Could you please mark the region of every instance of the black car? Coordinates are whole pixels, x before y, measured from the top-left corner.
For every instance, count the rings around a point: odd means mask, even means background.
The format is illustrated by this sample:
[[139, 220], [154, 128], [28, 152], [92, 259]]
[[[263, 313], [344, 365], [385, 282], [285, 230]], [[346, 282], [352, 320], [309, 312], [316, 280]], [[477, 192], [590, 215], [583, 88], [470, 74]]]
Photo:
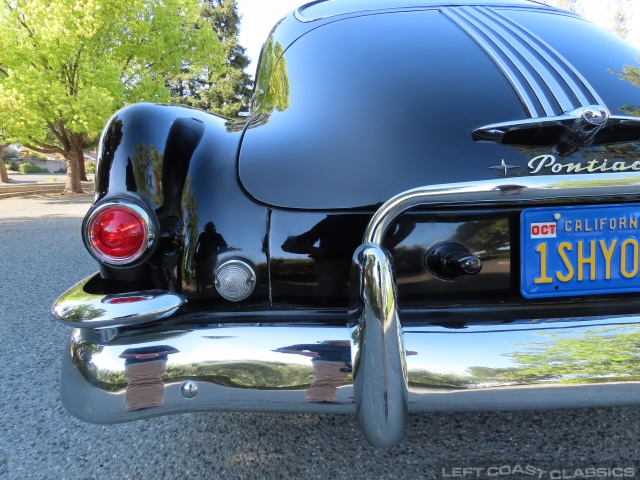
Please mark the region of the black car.
[[83, 223], [83, 241], [99, 265], [99, 272], [72, 287], [52, 306], [55, 318], [74, 328], [62, 367], [62, 401], [72, 414], [91, 423], [115, 423], [180, 412], [233, 410], [238, 411], [357, 413], [368, 441], [385, 449], [400, 442], [409, 412], [637, 404], [638, 352], [640, 345], [640, 173], [640, 51], [572, 13], [526, 0], [346, 0], [311, 2], [279, 21], [262, 49], [250, 117], [241, 122], [178, 106], [141, 104], [122, 109], [106, 124], [99, 151], [94, 202]]

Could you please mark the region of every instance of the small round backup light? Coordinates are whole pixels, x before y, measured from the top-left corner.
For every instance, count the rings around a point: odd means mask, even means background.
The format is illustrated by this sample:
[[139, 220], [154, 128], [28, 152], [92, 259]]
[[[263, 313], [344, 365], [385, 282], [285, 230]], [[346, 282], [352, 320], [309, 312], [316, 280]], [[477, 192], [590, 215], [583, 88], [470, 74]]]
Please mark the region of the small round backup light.
[[251, 265], [241, 260], [233, 259], [222, 263], [215, 269], [214, 276], [214, 281], [215, 287], [219, 294], [227, 300], [237, 302], [245, 299], [251, 295], [256, 285], [256, 275], [255, 271]]
[[105, 204], [97, 208], [90, 216], [87, 223], [87, 234], [88, 246], [99, 259], [107, 263], [119, 265], [133, 262], [139, 258], [147, 249], [153, 238], [152, 228], [148, 216], [144, 210], [136, 205], [125, 204], [120, 202]]

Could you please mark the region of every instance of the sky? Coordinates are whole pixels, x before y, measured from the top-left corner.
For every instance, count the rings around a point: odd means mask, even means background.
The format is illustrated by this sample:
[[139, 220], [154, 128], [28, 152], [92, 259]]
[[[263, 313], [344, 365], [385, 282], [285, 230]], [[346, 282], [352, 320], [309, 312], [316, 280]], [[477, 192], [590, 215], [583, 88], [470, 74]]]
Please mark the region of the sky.
[[[306, 4], [310, 0], [237, 0], [239, 12], [243, 16], [240, 33], [240, 44], [246, 48], [248, 56], [254, 61], [247, 71], [253, 76], [261, 48], [271, 29], [285, 14], [301, 5]], [[584, 17], [593, 22], [605, 28], [610, 29], [613, 23], [613, 17], [614, 11], [609, 0], [578, 0]], [[629, 13], [631, 31], [627, 40], [634, 44], [640, 49], [640, 0], [630, 0], [629, 5]]]
[[308, 0], [237, 0], [238, 9], [243, 18], [242, 19], [240, 33], [240, 44], [247, 49], [247, 54], [252, 60], [252, 64], [247, 71], [253, 76], [261, 48], [273, 26], [290, 11], [304, 4], [308, 3]]

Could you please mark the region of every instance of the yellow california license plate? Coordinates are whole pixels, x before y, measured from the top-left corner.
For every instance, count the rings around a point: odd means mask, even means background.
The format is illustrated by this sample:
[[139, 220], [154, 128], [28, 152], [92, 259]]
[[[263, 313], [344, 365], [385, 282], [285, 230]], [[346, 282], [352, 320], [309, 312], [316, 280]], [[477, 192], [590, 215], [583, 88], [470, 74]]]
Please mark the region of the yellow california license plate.
[[640, 291], [639, 253], [640, 249], [640, 205], [624, 204], [620, 205], [529, 208], [523, 211], [521, 217], [521, 293], [528, 298], [604, 294]]

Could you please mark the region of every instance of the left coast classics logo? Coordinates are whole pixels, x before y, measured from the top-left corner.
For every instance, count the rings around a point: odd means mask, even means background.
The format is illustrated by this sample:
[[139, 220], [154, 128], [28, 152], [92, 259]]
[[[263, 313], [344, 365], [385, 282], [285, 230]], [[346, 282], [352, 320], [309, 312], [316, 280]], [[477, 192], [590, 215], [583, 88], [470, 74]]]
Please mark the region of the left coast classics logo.
[[585, 173], [608, 172], [640, 171], [640, 159], [632, 162], [620, 161], [610, 161], [607, 159], [600, 160], [596, 159], [580, 162], [572, 162], [562, 163], [558, 161], [554, 155], [547, 154], [534, 157], [527, 163], [531, 174], [546, 173], [558, 174], [569, 173]]

